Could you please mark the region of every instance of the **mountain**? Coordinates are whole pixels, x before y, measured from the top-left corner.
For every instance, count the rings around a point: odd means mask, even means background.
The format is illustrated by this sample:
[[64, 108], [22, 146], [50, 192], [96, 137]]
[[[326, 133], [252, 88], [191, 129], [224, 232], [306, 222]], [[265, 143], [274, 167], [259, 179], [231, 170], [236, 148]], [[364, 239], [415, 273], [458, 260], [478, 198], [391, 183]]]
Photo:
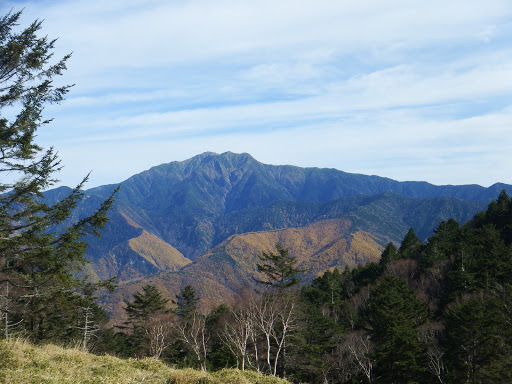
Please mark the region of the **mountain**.
[[[290, 166], [278, 166], [262, 164], [247, 154], [236, 154], [228, 152], [223, 154], [205, 153], [184, 161], [160, 165], [133, 176], [122, 183], [122, 188], [117, 197], [118, 203], [116, 209], [128, 216], [136, 223], [176, 248], [187, 258], [195, 260], [230, 235], [253, 230], [268, 230], [307, 224], [308, 220], [286, 222], [287, 219], [270, 218], [267, 222], [261, 223], [261, 208], [270, 215], [269, 207], [273, 204], [287, 204], [292, 211], [306, 209], [303, 204], [324, 203], [342, 199], [390, 193], [413, 198], [451, 197], [467, 201], [485, 203], [496, 197], [502, 187], [512, 192], [512, 186], [503, 185], [484, 188], [476, 185], [460, 186], [436, 186], [423, 182], [400, 182], [381, 177], [351, 174], [333, 169], [305, 168]], [[112, 185], [91, 189], [86, 193], [104, 198], [116, 187]], [[345, 204], [359, 204], [350, 200]]]
[[121, 321], [124, 315], [120, 305], [146, 284], [155, 284], [165, 296], [174, 298], [182, 286], [189, 284], [194, 286], [205, 308], [225, 302], [232, 303], [240, 290], [257, 288], [254, 278], [261, 278], [256, 270], [257, 257], [263, 252], [275, 252], [275, 246], [278, 241], [296, 257], [299, 268], [305, 270], [301, 281], [306, 282], [331, 268], [355, 267], [359, 264], [378, 260], [386, 243], [392, 241], [399, 243], [409, 228], [416, 223], [419, 229], [430, 233], [440, 221], [453, 217], [461, 222], [466, 222], [473, 216], [470, 212], [478, 212], [483, 205], [450, 198], [412, 199], [391, 194], [384, 194], [362, 199], [351, 199], [348, 203], [343, 199], [328, 203], [294, 205], [292, 210], [288, 204], [275, 204], [263, 211], [260, 225], [270, 219], [288, 217], [287, 222], [310, 221], [308, 225], [294, 226], [277, 230], [249, 231], [231, 236], [192, 263], [175, 272], [165, 271], [143, 278], [121, 283], [115, 294], [103, 302], [115, 320]]
[[[512, 194], [512, 186], [499, 183], [487, 188], [476, 185], [452, 186], [437, 186], [424, 182], [400, 182], [383, 177], [352, 174], [333, 169], [305, 168], [262, 164], [247, 154], [222, 153], [218, 154], [207, 152], [187, 160], [160, 165], [133, 176], [121, 183], [115, 206], [109, 214], [110, 221], [101, 238], [88, 238], [89, 247], [85, 256], [92, 262], [85, 271], [101, 279], [117, 276], [123, 290], [123, 298], [146, 281], [155, 281], [160, 286], [166, 285], [171, 296], [184, 284], [193, 283], [204, 297], [232, 297], [242, 282], [251, 282], [255, 272], [254, 259], [263, 250], [271, 250], [277, 240], [294, 252], [308, 270], [306, 280], [327, 269], [375, 259], [388, 241], [399, 243], [409, 228], [413, 228], [421, 239], [426, 239], [441, 221], [453, 217], [462, 224], [480, 211], [504, 189]], [[86, 197], [77, 209], [76, 217], [86, 215], [117, 186], [106, 185], [86, 190]], [[63, 196], [69, 189], [62, 188], [47, 192], [49, 200]], [[353, 247], [357, 243], [362, 250], [355, 256]]]

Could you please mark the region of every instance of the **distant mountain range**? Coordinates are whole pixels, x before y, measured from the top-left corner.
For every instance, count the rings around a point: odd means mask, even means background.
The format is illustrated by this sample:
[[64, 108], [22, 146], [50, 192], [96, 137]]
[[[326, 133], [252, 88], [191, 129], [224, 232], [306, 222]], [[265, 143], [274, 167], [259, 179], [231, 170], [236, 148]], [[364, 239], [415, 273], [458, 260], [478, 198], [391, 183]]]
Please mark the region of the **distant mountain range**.
[[[121, 183], [114, 209], [110, 213], [110, 221], [101, 239], [90, 238], [86, 256], [91, 262], [87, 271], [100, 279], [117, 276], [121, 287], [117, 295], [107, 303], [112, 313], [117, 313], [118, 303], [123, 297], [127, 298], [143, 284], [153, 282], [173, 297], [185, 283], [194, 285], [203, 299], [216, 303], [231, 298], [241, 286], [252, 286], [257, 255], [264, 251], [272, 251], [278, 240], [296, 256], [307, 280], [332, 267], [341, 267], [377, 259], [388, 241], [399, 243], [411, 226], [422, 240], [431, 234], [439, 222], [453, 217], [463, 224], [481, 210], [504, 189], [512, 194], [512, 185], [498, 184], [485, 188], [477, 185], [437, 186], [424, 182], [400, 182], [383, 177], [352, 174], [333, 169], [307, 168], [261, 164], [248, 154], [228, 153], [204, 153], [187, 160], [160, 165], [133, 176]], [[77, 215], [87, 215], [95, 205], [110, 194], [117, 185], [108, 185], [86, 190], [86, 198], [78, 208]], [[48, 192], [49, 199], [55, 199], [67, 193], [67, 187]]]

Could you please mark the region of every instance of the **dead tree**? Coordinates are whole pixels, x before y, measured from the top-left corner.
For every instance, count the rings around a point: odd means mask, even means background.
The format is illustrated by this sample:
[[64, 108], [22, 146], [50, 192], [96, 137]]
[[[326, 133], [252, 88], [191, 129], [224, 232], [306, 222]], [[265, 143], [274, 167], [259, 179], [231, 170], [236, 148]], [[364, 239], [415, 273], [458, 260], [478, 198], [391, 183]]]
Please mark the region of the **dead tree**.
[[89, 347], [89, 342], [92, 336], [97, 332], [99, 328], [93, 319], [93, 312], [91, 306], [81, 308], [84, 313], [84, 323], [83, 327], [78, 327], [82, 332], [82, 348], [84, 352], [87, 352]]

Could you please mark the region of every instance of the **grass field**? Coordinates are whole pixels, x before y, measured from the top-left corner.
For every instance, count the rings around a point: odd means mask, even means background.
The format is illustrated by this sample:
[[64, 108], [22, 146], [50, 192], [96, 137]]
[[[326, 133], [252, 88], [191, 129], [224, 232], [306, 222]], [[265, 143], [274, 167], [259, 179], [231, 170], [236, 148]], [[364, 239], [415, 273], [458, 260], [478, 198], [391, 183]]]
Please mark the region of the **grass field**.
[[64, 348], [53, 345], [36, 346], [24, 341], [0, 342], [0, 383], [11, 384], [66, 384], [126, 384], [131, 383], [160, 384], [271, 384], [290, 384], [285, 380], [248, 371], [243, 372], [235, 369], [226, 369], [216, 372], [203, 372], [190, 369], [175, 369], [157, 360], [149, 358], [139, 360], [131, 359], [126, 360], [107, 355], [99, 356], [83, 352], [77, 349]]

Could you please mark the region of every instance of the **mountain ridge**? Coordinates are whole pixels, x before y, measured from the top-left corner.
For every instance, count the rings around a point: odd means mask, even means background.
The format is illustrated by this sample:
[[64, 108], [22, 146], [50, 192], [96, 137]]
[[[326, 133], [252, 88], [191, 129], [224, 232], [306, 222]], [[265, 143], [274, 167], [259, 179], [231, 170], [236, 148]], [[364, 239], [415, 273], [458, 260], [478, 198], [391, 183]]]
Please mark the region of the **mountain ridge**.
[[[477, 185], [459, 186], [437, 186], [424, 182], [400, 182], [378, 176], [351, 174], [333, 169], [317, 168], [302, 168], [288, 165], [277, 166], [260, 163], [247, 153], [239, 155], [229, 152], [218, 154], [208, 152], [184, 161], [161, 164], [129, 178], [122, 183], [122, 188], [117, 197], [120, 210], [137, 218], [137, 223], [175, 247], [189, 259], [194, 260], [222, 240], [216, 233], [217, 223], [229, 215], [233, 216], [251, 209], [263, 209], [280, 201], [295, 202], [326, 202], [358, 196], [370, 196], [382, 193], [393, 193], [411, 198], [452, 197], [464, 200], [485, 203], [497, 196], [496, 187], [485, 188]], [[90, 189], [86, 193], [106, 197], [115, 186], [111, 185]], [[504, 188], [512, 192], [512, 186], [502, 184]]]
[[[457, 186], [451, 185], [437, 186], [424, 182], [400, 182], [387, 178], [348, 173], [330, 168], [305, 168], [289, 165], [276, 166], [260, 163], [248, 154], [206, 152], [186, 160], [160, 164], [123, 181], [114, 207], [109, 214], [110, 220], [101, 239], [87, 238], [89, 245], [86, 256], [92, 262], [88, 269], [92, 276], [102, 279], [116, 276], [122, 288], [122, 296], [128, 299], [134, 288], [152, 281], [163, 287], [166, 283], [171, 297], [184, 284], [192, 284], [204, 295], [215, 301], [212, 295], [232, 297], [237, 284], [231, 284], [235, 276], [249, 286], [247, 277], [255, 270], [255, 255], [263, 250], [270, 251], [277, 233], [326, 231], [335, 219], [350, 223], [342, 240], [348, 245], [354, 238], [362, 253], [358, 263], [376, 259], [377, 251], [390, 242], [399, 243], [409, 228], [413, 227], [422, 241], [431, 235], [440, 221], [454, 218], [462, 224], [479, 212], [504, 189], [512, 194], [512, 186], [498, 183], [487, 188], [476, 185]], [[339, 261], [333, 262], [329, 252], [303, 253], [306, 248], [314, 249], [316, 245], [305, 236], [292, 236], [295, 240], [289, 242], [290, 248], [308, 255], [307, 267], [318, 274], [325, 268], [352, 266], [339, 249], [336, 254]], [[116, 185], [105, 185], [85, 191], [86, 198], [78, 207], [78, 216], [89, 214], [94, 203], [108, 196]], [[231, 257], [241, 252], [232, 247], [226, 252], [218, 250], [228, 241], [251, 250], [244, 254], [248, 261]], [[53, 199], [62, 196], [68, 189], [63, 188], [48, 192]], [[261, 242], [249, 247], [242, 239], [257, 238]], [[327, 231], [332, 237], [329, 241], [334, 245], [337, 241], [333, 231]], [[112, 303], [111, 310], [116, 311]]]

